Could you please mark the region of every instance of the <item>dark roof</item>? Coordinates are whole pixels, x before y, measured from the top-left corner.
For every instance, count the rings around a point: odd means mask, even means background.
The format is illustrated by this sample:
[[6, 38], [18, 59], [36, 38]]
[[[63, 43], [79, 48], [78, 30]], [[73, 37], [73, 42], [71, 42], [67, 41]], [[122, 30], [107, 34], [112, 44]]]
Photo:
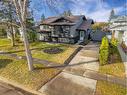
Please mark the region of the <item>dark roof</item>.
[[63, 23], [63, 26], [64, 25], [72, 25], [78, 21], [78, 20], [82, 18], [85, 19], [86, 19], [85, 16], [81, 15], [76, 15], [78, 16], [70, 16], [64, 17], [66, 16], [56, 17], [51, 17], [47, 18], [43, 21], [42, 22], [41, 24], [46, 24], [50, 25], [51, 23], [51, 25], [55, 24], [53, 25], [58, 24], [62, 24], [62, 23], [55, 23], [55, 21], [56, 21], [63, 18], [64, 19], [70, 21], [70, 22]]
[[91, 25], [92, 24], [94, 24], [94, 21], [92, 19], [88, 19], [84, 21], [83, 21], [81, 25], [79, 26], [77, 30], [84, 30], [88, 29]]
[[76, 24], [74, 23], [69, 23], [65, 22], [61, 22], [59, 23], [52, 23], [49, 25], [68, 25], [71, 26]]

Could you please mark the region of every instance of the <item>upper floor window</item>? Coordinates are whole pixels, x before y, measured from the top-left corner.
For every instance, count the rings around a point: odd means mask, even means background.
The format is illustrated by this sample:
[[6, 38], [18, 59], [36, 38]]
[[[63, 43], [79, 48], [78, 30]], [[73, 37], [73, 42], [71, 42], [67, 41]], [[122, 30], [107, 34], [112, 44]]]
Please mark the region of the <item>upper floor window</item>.
[[46, 29], [50, 29], [51, 28], [47, 25], [41, 25], [40, 28], [40, 30]]

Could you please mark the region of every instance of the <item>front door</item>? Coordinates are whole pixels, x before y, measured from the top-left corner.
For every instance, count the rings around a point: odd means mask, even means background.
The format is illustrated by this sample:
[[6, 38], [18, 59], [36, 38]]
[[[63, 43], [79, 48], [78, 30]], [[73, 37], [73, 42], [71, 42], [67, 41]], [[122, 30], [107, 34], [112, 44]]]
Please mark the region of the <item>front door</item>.
[[80, 31], [80, 40], [83, 41], [84, 39], [84, 35], [85, 35], [84, 31]]

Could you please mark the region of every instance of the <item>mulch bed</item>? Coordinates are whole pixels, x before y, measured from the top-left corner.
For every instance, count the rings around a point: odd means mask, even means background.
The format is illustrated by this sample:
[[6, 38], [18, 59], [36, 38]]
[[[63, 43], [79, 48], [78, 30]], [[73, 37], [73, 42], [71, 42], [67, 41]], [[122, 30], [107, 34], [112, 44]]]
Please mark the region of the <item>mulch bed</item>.
[[56, 47], [50, 47], [52, 48], [47, 48], [42, 51], [49, 54], [57, 54], [63, 52], [63, 49]]

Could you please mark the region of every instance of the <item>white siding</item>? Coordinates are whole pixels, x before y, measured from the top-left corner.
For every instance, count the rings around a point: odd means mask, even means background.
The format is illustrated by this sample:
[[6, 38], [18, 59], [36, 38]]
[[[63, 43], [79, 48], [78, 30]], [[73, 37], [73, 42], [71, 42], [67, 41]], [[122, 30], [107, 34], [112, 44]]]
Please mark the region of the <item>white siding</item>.
[[126, 47], [127, 45], [127, 31], [125, 31], [123, 37], [123, 42], [124, 40]]
[[40, 30], [43, 30], [44, 28], [44, 26], [42, 25], [40, 25]]

